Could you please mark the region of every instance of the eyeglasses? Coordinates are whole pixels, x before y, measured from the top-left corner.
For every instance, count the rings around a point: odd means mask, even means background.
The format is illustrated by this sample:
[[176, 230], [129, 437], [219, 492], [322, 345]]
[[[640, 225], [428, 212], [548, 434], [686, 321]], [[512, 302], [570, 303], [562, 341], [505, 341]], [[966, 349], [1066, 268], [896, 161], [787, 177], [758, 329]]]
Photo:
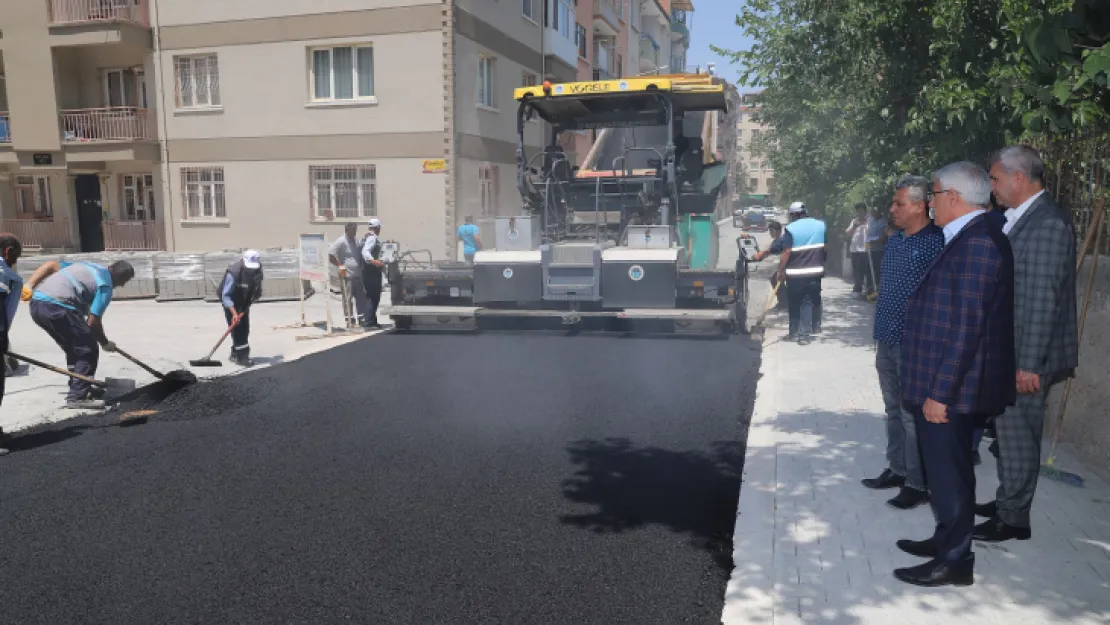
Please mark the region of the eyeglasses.
[[938, 191], [934, 191], [930, 189], [926, 194], [926, 201], [932, 201], [936, 196], [945, 193], [952, 192], [955, 190], [949, 189], [943, 189]]

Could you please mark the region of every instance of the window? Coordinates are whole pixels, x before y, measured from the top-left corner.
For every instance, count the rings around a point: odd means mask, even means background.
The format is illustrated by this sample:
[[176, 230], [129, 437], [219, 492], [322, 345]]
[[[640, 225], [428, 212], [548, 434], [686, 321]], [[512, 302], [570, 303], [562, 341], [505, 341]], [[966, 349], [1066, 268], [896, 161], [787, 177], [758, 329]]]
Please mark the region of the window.
[[578, 56], [583, 59], [588, 59], [588, 34], [586, 28], [581, 24], [576, 24], [576, 31], [575, 40], [578, 50]]
[[217, 59], [217, 54], [204, 54], [206, 55], [182, 56], [174, 57], [174, 65], [176, 89], [176, 107], [181, 109], [218, 107], [221, 105]]
[[186, 218], [199, 220], [208, 219], [226, 219], [224, 177], [223, 167], [212, 167], [210, 168], [181, 168], [183, 202], [186, 208]]
[[121, 177], [123, 203], [124, 207], [123, 218], [127, 220], [149, 221], [155, 218], [154, 186], [152, 174], [126, 174]]
[[348, 101], [373, 99], [375, 94], [374, 83], [374, 62], [373, 47], [366, 45], [360, 46], [343, 46], [313, 49], [311, 75], [314, 101]]
[[527, 87], [534, 86], [538, 84], [536, 75], [526, 71], [522, 73], [522, 86]]
[[479, 165], [479, 186], [482, 216], [491, 216], [497, 214], [497, 166], [488, 164]]
[[752, 141], [755, 142], [759, 141], [761, 135], [761, 131], [757, 129], [756, 129], [752, 131]]
[[758, 188], [758, 179], [756, 178], [750, 178], [749, 181], [749, 189], [753, 191], [757, 190]]
[[376, 165], [365, 164], [342, 166], [310, 166], [310, 176], [312, 187], [313, 218], [318, 219], [358, 219], [377, 215], [376, 188]]
[[534, 22], [536, 21], [535, 13], [534, 8], [534, 4], [535, 0], [522, 0], [522, 15], [526, 18]]
[[104, 71], [104, 99], [108, 107], [129, 107], [148, 108], [148, 103], [144, 70], [133, 69], [109, 69]]
[[768, 178], [766, 182], [767, 189], [767, 193], [769, 194], [774, 192], [774, 179], [772, 178]]
[[52, 217], [52, 205], [49, 178], [45, 176], [17, 176], [15, 182], [15, 191], [18, 211], [21, 216]]
[[478, 78], [477, 105], [492, 108], [496, 108], [495, 87], [495, 82], [494, 78], [496, 66], [494, 58], [480, 54], [478, 64]]
[[554, 14], [554, 29], [565, 39], [572, 40], [575, 32], [574, 26], [576, 23], [574, 19], [575, 11], [571, 0], [554, 0], [556, 7]]

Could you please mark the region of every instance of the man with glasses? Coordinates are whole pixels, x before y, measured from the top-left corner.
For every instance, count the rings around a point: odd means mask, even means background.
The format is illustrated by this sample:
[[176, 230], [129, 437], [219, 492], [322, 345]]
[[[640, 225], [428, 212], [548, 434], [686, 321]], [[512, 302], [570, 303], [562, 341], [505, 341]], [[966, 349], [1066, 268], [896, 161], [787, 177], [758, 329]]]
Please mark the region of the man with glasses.
[[971, 548], [974, 525], [975, 477], [972, 456], [973, 431], [987, 419], [1002, 413], [1015, 401], [1014, 310], [1014, 258], [1008, 239], [984, 213], [991, 190], [987, 172], [971, 162], [957, 162], [934, 173], [930, 198], [936, 224], [942, 227], [946, 243], [907, 302], [902, 344], [901, 382], [904, 407], [913, 414], [929, 496], [936, 523], [933, 536], [925, 540], [898, 540], [897, 548], [912, 555], [929, 559], [927, 563], [893, 571], [900, 581], [921, 586], [972, 585], [974, 558]]

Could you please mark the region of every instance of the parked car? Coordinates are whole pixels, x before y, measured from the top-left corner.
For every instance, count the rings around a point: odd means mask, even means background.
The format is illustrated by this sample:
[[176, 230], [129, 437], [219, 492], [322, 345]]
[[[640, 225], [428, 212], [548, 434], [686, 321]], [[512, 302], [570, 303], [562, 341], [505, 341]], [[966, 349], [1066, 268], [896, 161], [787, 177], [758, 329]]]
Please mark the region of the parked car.
[[733, 227], [738, 228], [743, 227], [744, 223], [744, 219], [747, 211], [742, 208], [733, 210], [732, 219]]
[[744, 218], [743, 229], [750, 231], [766, 231], [768, 219], [764, 215], [762, 212], [752, 210], [747, 213]]

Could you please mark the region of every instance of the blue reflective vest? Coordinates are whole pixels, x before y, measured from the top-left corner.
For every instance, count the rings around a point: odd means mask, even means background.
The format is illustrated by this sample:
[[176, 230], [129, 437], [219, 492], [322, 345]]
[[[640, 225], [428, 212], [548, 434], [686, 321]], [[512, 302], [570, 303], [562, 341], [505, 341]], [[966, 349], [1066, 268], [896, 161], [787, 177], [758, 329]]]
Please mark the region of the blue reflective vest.
[[824, 222], [810, 217], [806, 217], [786, 225], [786, 230], [791, 234], [792, 242], [790, 255], [785, 271], [787, 277], [824, 277], [826, 255], [825, 242], [826, 226]]

